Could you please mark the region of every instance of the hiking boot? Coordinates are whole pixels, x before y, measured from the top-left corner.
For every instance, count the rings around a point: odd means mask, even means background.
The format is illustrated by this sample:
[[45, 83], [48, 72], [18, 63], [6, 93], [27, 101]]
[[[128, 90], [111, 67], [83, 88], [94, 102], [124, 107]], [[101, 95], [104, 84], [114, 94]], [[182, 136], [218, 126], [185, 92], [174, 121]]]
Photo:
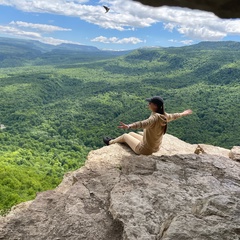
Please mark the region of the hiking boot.
[[108, 137], [104, 137], [103, 140], [103, 142], [107, 145], [109, 145], [109, 143], [112, 139]]

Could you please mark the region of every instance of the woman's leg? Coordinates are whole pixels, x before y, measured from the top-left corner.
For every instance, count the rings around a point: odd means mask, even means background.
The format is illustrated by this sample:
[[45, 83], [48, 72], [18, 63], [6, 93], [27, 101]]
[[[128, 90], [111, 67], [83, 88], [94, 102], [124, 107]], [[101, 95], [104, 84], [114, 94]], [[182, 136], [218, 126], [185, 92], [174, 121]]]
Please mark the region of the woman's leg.
[[143, 136], [134, 132], [131, 132], [128, 134], [139, 140], [140, 141], [142, 141], [143, 137]]
[[129, 134], [126, 133], [122, 135], [117, 138], [110, 141], [109, 144], [120, 143], [127, 143], [130, 147], [135, 153], [139, 154], [140, 153], [136, 152], [136, 147], [140, 142], [140, 140], [136, 138]]

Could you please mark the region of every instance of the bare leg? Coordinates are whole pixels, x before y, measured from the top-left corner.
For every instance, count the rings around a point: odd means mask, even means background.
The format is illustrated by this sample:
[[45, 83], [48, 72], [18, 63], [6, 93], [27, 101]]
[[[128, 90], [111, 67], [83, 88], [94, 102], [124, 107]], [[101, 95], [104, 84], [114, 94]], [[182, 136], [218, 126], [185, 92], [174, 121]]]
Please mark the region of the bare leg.
[[127, 143], [130, 147], [135, 153], [139, 154], [140, 153], [136, 152], [136, 147], [140, 142], [140, 140], [136, 138], [129, 134], [126, 133], [122, 135], [117, 138], [110, 141], [109, 144], [120, 143]]

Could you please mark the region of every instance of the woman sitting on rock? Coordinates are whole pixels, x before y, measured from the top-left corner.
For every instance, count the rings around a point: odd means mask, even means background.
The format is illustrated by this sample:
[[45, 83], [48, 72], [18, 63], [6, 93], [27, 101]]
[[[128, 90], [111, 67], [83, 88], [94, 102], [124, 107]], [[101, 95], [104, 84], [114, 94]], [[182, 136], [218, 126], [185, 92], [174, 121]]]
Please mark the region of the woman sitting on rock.
[[166, 133], [167, 127], [167, 123], [173, 120], [175, 120], [181, 117], [186, 116], [192, 113], [192, 110], [188, 109], [180, 113], [169, 114], [164, 111], [164, 103], [162, 98], [158, 96], [151, 97], [145, 100], [149, 103], [148, 107], [152, 112], [149, 118], [145, 120], [136, 122], [135, 123], [127, 124], [120, 122], [120, 126], [117, 128], [126, 129], [144, 129], [143, 135], [138, 134], [134, 132], [126, 133], [114, 139], [108, 137], [104, 137], [103, 142], [107, 145], [118, 143], [127, 143], [133, 151], [137, 154], [150, 155], [155, 152], [159, 151], [160, 146], [162, 142], [162, 136]]

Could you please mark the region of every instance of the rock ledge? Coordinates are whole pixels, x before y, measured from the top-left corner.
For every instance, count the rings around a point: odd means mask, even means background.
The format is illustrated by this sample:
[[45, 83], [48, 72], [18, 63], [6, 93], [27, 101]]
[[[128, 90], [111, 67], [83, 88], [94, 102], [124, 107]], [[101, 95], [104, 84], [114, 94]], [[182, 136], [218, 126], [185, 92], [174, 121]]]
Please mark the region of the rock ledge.
[[[151, 156], [138, 156], [134, 154], [124, 145], [116, 144], [90, 152], [85, 166], [76, 171], [66, 174], [61, 184], [54, 190], [39, 193], [35, 200], [18, 205], [5, 217], [0, 218], [0, 239], [23, 240], [78, 240], [82, 239], [93, 240], [197, 240], [240, 240], [240, 163], [224, 156], [205, 154], [193, 154], [162, 155], [158, 153]], [[176, 146], [172, 141], [172, 150], [175, 151], [179, 142], [175, 139]], [[191, 151], [195, 151], [197, 145], [187, 145]], [[174, 139], [174, 136], [168, 136], [164, 143]]]

